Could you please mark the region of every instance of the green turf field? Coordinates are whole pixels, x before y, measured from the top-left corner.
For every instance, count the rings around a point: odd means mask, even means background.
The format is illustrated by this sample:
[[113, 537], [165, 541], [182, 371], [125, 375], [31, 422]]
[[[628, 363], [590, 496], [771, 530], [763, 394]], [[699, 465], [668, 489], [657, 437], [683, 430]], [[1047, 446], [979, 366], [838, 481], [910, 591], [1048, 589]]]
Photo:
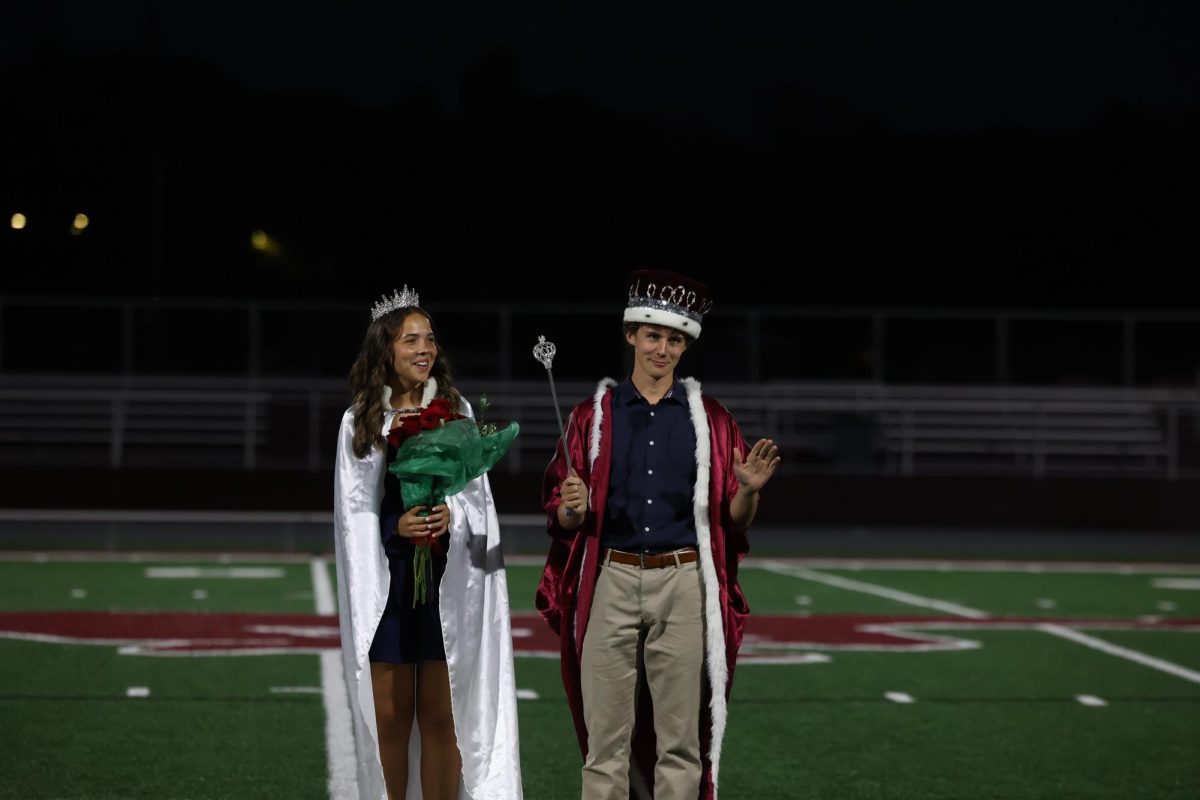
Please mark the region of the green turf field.
[[[1004, 798], [1200, 798], [1200, 566], [1070, 565], [800, 561], [748, 561], [741, 578], [753, 612], [732, 698], [720, 780], [721, 798]], [[337, 646], [329, 617], [315, 617], [319, 577], [333, 579], [330, 566], [305, 560], [30, 556], [9, 554], [0, 564], [0, 798], [326, 798], [329, 769], [320, 651]], [[528, 656], [517, 661], [524, 782], [528, 798], [577, 798], [579, 757], [554, 658]], [[514, 558], [508, 569], [515, 628], [542, 635], [541, 622], [530, 617], [538, 564]]]

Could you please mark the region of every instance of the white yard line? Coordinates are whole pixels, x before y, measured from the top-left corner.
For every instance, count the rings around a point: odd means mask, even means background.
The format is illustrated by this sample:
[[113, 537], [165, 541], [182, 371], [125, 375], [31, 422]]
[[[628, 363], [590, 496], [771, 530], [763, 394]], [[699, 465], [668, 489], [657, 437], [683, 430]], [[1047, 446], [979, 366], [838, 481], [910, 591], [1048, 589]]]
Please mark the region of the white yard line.
[[328, 794], [331, 800], [359, 797], [355, 767], [355, 753], [350, 713], [340, 651], [326, 650], [320, 653], [322, 691], [326, 716], [326, 740], [329, 777]]
[[[817, 582], [852, 591], [856, 591], [891, 599], [897, 602], [938, 610], [949, 614], [982, 620], [990, 617], [986, 612], [955, 604], [924, 597], [865, 582], [820, 573], [802, 566], [781, 562], [768, 561], [761, 564], [761, 568], [777, 573]], [[1039, 631], [1121, 658], [1164, 672], [1194, 683], [1200, 683], [1200, 673], [1170, 662], [1137, 651], [1112, 644], [1060, 624], [1048, 623], [1036, 626]]]
[[1200, 591], [1200, 579], [1194, 578], [1157, 578], [1152, 580], [1152, 585], [1154, 588], [1178, 590], [1191, 591]]
[[741, 563], [740, 568], [769, 568], [768, 565], [783, 564], [819, 569], [901, 571], [986, 572], [1007, 573], [1072, 573], [1133, 575], [1137, 574], [1192, 575], [1200, 574], [1200, 564], [1190, 563], [1055, 561], [946, 560], [926, 559], [773, 558], [767, 559], [748, 557]]
[[[812, 558], [791, 558], [783, 557], [763, 558], [750, 556], [741, 562], [740, 569], [769, 569], [779, 564], [816, 569], [907, 571], [976, 572], [1050, 574], [1066, 573], [1134, 575], [1200, 575], [1200, 564], [1192, 563], [1053, 561], [952, 560], [926, 559]], [[505, 555], [505, 563], [516, 566], [543, 566], [546, 556], [538, 554]]]
[[[333, 800], [358, 796], [352, 724], [340, 650], [325, 650], [320, 653], [321, 684], [326, 721], [325, 731], [329, 779], [328, 796]], [[333, 587], [326, 560], [318, 558], [310, 560], [316, 613], [330, 616], [336, 612]]]
[[334, 592], [326, 561], [320, 558], [314, 558], [310, 562], [316, 613], [320, 615], [332, 615], [336, 613], [336, 608]]
[[973, 619], [985, 619], [989, 617], [986, 612], [957, 604], [917, 595], [865, 582], [822, 573], [800, 566], [779, 562], [763, 562], [760, 566], [768, 571], [825, 584], [839, 588], [874, 595], [909, 605], [926, 608], [957, 616]]
[[149, 579], [197, 579], [201, 578], [218, 579], [244, 579], [257, 580], [283, 578], [285, 570], [279, 567], [199, 567], [177, 566], [167, 567], [157, 566], [144, 568], [144, 576]]
[[176, 551], [172, 552], [144, 551], [114, 552], [110, 551], [0, 551], [0, 562], [67, 563], [83, 562], [96, 563], [140, 563], [149, 562], [190, 564], [195, 563], [218, 563], [222, 564], [243, 563], [305, 563], [313, 557], [308, 554], [260, 552], [216, 552]]
[[1115, 645], [1088, 635], [1077, 630], [1056, 624], [1038, 625], [1038, 629], [1048, 634], [1072, 641], [1078, 644], [1164, 672], [1194, 683], [1200, 684], [1200, 673], [1168, 661], [1151, 656], [1141, 652]]
[[[781, 564], [818, 569], [849, 569], [860, 570], [1025, 573], [1067, 573], [1135, 575], [1200, 575], [1200, 564], [1190, 563], [1116, 562], [923, 560], [905, 559], [756, 558], [750, 557], [741, 562], [740, 569], [769, 569], [771, 565]], [[309, 554], [268, 552], [148, 551], [115, 552], [107, 551], [14, 551], [0, 552], [0, 562], [139, 562], [154, 561], [164, 563], [304, 562], [311, 559]], [[546, 557], [541, 554], [506, 554], [505, 563], [514, 566], [544, 566]], [[1162, 588], [1196, 588], [1196, 583], [1178, 586], [1166, 586]], [[501, 517], [502, 528], [505, 518]]]

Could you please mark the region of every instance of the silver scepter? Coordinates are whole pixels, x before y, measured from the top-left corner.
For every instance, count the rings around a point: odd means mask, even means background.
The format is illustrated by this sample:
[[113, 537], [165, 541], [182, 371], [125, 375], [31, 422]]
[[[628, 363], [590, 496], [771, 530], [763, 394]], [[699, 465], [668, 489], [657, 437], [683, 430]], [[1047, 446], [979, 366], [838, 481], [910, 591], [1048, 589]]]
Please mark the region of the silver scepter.
[[[556, 354], [556, 347], [553, 342], [547, 341], [544, 335], [539, 335], [538, 342], [533, 348], [533, 356], [546, 370], [552, 395], [553, 403], [560, 431], [560, 435], [564, 456], [568, 463], [569, 470], [573, 470], [565, 436], [565, 430], [562, 419], [552, 372], [552, 362]], [[571, 516], [574, 512], [569, 508], [565, 508], [566, 515]]]

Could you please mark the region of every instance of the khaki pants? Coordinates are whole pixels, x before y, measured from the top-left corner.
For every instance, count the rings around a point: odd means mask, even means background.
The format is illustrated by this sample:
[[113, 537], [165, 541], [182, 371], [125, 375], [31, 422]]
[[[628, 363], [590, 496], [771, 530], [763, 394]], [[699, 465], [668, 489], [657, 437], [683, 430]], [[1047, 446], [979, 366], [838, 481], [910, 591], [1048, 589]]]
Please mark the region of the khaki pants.
[[581, 668], [583, 711], [588, 733], [588, 753], [582, 773], [582, 800], [625, 800], [629, 797], [631, 736], [635, 717], [639, 671], [644, 673], [653, 703], [657, 751], [654, 779], [654, 800], [696, 800], [702, 773], [699, 732], [704, 643], [702, 580], [698, 562], [652, 569], [610, 562], [603, 566], [598, 579], [583, 647]]

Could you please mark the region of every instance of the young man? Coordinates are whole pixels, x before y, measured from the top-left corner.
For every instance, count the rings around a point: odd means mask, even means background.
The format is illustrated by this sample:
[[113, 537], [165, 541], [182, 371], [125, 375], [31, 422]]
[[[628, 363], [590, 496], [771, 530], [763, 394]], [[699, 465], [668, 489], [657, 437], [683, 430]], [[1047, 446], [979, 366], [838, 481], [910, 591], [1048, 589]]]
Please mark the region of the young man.
[[748, 549], [746, 533], [756, 513], [760, 492], [781, 461], [773, 441], [764, 438], [748, 450], [737, 423], [724, 407], [701, 392], [699, 382], [675, 376], [681, 356], [700, 335], [702, 317], [713, 305], [706, 286], [669, 271], [645, 270], [631, 275], [624, 318], [626, 341], [634, 350], [632, 375], [620, 383], [602, 379], [593, 397], [574, 408], [566, 430], [566, 454], [560, 447], [544, 476], [543, 497], [552, 543], [536, 600], [539, 611], [560, 636], [562, 673], [584, 760], [581, 795], [586, 800], [652, 796], [657, 800], [715, 798], [727, 700], [748, 607], [736, 579], [738, 562]]

